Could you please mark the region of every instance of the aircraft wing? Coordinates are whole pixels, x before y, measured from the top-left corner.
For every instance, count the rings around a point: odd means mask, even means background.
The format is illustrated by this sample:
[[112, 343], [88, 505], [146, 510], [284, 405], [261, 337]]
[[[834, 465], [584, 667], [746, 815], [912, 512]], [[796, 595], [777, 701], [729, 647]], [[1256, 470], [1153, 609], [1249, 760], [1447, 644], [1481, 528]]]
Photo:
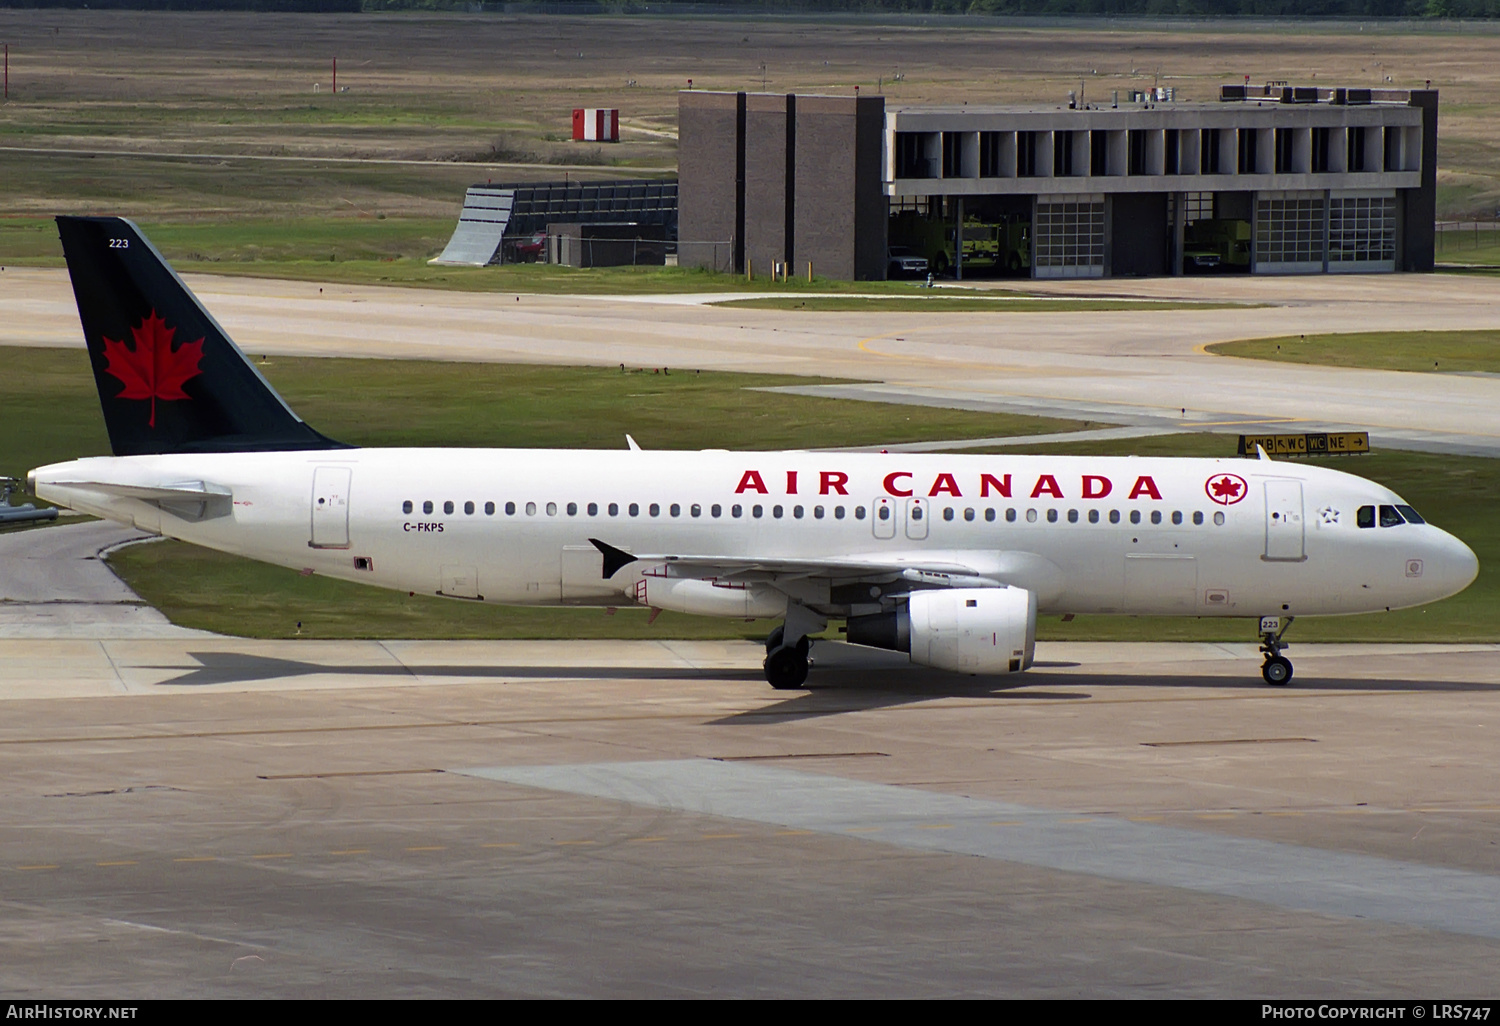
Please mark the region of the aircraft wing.
[[979, 573], [975, 568], [952, 562], [864, 556], [804, 558], [703, 555], [672, 553], [632, 554], [596, 539], [589, 540], [604, 556], [603, 575], [607, 580], [633, 561], [673, 566], [684, 576], [714, 577], [721, 580], [802, 578], [852, 581], [884, 578], [958, 587], [995, 586], [1001, 583]]

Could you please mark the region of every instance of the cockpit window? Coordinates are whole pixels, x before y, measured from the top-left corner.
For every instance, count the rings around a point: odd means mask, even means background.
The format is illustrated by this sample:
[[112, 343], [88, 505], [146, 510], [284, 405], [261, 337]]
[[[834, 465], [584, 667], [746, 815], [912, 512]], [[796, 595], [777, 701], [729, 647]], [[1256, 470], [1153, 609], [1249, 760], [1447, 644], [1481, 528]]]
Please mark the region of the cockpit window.
[[1381, 505], [1379, 508], [1379, 523], [1382, 528], [1397, 526], [1405, 522], [1403, 517], [1396, 507], [1389, 505]]
[[1425, 520], [1409, 505], [1397, 505], [1396, 508], [1408, 523], [1417, 524], [1424, 524]]
[[1357, 526], [1360, 528], [1373, 528], [1375, 525], [1375, 507], [1372, 505], [1360, 506], [1357, 512]]

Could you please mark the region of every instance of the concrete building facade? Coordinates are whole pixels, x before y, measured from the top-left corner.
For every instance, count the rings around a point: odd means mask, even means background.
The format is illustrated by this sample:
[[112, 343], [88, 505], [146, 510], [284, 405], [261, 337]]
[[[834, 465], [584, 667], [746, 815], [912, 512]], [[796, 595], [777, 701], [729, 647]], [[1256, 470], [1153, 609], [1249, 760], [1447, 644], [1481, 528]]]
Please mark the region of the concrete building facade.
[[812, 260], [817, 274], [851, 278], [884, 278], [888, 246], [902, 246], [926, 257], [936, 273], [996, 273], [1045, 278], [1190, 273], [1291, 273], [1428, 270], [1433, 267], [1438, 96], [1435, 90], [1303, 88], [1274, 83], [1261, 87], [1223, 86], [1218, 103], [1175, 103], [1163, 89], [1091, 106], [1075, 100], [1054, 107], [906, 106], [887, 109], [882, 98], [682, 93], [679, 261], [734, 270]]

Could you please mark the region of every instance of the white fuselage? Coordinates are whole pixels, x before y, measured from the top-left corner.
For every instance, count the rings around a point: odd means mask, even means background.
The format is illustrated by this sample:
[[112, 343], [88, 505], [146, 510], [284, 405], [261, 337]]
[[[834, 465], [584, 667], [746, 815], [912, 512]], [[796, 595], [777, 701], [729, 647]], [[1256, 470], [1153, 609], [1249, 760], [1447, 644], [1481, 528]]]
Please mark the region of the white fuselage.
[[[641, 583], [663, 567], [636, 561], [605, 580], [593, 538], [630, 553], [744, 560], [827, 560], [933, 567], [1034, 591], [1041, 612], [1241, 616], [1358, 613], [1422, 604], [1463, 590], [1477, 574], [1477, 560], [1462, 542], [1430, 524], [1357, 527], [1358, 508], [1402, 503], [1390, 490], [1352, 475], [1312, 466], [1264, 460], [987, 455], [979, 456], [785, 452], [420, 449], [351, 449], [330, 451], [92, 458], [40, 468], [30, 475], [36, 495], [59, 504], [217, 550], [365, 584], [492, 603], [623, 605], [650, 597]], [[829, 615], [859, 614], [858, 601], [782, 571], [760, 579]], [[123, 492], [164, 487], [207, 488], [227, 496], [222, 513], [205, 517]]]

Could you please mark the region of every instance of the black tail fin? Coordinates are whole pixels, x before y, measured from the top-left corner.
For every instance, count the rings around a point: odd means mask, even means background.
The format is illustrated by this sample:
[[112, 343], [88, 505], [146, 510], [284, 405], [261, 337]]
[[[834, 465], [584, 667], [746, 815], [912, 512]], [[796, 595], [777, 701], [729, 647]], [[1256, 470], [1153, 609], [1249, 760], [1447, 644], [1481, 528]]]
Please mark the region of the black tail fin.
[[346, 448], [305, 425], [259, 373], [133, 223], [120, 217], [60, 217], [57, 221], [114, 455]]

